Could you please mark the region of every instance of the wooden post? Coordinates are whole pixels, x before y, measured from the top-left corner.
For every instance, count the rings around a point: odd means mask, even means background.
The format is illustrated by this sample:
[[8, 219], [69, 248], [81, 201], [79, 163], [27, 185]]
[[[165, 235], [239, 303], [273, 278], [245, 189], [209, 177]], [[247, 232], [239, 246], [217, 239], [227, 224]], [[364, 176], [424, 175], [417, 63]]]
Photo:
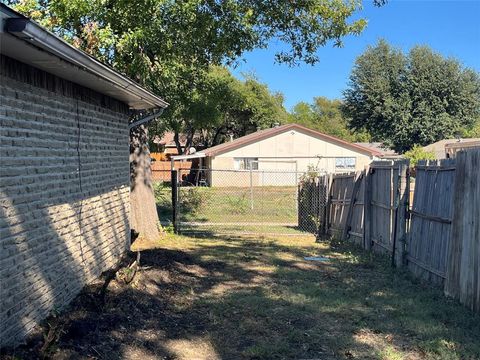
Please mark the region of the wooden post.
[[172, 223], [174, 230], [174, 232], [178, 234], [179, 233], [178, 229], [177, 218], [178, 193], [178, 171], [172, 168], [171, 172], [171, 176], [172, 198]]
[[371, 207], [371, 175], [372, 177], [370, 166], [366, 166], [365, 170], [364, 201], [364, 214], [363, 235], [364, 233], [363, 243], [365, 249], [370, 250], [372, 242], [371, 237], [371, 214], [372, 216]]
[[480, 313], [480, 190], [480, 178], [479, 174], [480, 160], [480, 149], [472, 149], [470, 150], [457, 152], [456, 161], [455, 187], [453, 201], [453, 211], [452, 232], [449, 250], [447, 258], [447, 270], [445, 286], [445, 294], [459, 300], [463, 304], [475, 312]]
[[410, 180], [409, 175], [409, 160], [398, 162], [399, 173], [398, 196], [398, 207], [396, 216], [397, 216], [396, 220], [397, 224], [395, 231], [395, 263], [396, 267], [400, 267], [404, 265], [406, 250], [407, 224], [409, 197], [409, 184]]

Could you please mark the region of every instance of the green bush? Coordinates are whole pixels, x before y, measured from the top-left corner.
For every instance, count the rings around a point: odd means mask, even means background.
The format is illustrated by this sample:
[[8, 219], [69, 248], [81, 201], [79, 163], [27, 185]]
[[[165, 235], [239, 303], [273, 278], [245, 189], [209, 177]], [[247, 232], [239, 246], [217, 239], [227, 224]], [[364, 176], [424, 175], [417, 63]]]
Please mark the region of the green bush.
[[181, 210], [185, 212], [195, 213], [205, 204], [208, 199], [208, 193], [201, 188], [197, 187], [189, 187], [182, 190], [181, 199]]
[[157, 204], [171, 203], [171, 190], [170, 186], [165, 185], [163, 182], [153, 183], [154, 196]]
[[409, 159], [410, 161], [410, 166], [414, 167], [415, 166], [417, 165], [418, 161], [423, 160], [435, 160], [435, 154], [432, 152], [425, 151], [422, 147], [417, 145], [418, 146], [415, 146], [410, 150], [404, 153], [405, 158]]

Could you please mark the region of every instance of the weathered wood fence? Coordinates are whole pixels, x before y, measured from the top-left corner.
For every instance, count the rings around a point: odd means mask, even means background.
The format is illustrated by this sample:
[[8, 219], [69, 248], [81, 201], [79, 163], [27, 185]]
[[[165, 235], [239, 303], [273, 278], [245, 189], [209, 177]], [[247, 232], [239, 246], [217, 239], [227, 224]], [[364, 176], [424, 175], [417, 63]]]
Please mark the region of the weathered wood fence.
[[452, 228], [449, 249], [447, 253], [447, 275], [445, 283], [445, 294], [455, 298], [473, 310], [480, 313], [480, 149], [468, 151], [457, 152], [456, 159], [455, 189], [453, 197], [453, 211]]
[[[327, 195], [324, 226], [318, 227], [319, 231], [344, 239], [349, 239], [366, 249], [388, 255], [395, 267], [406, 267], [416, 276], [434, 285], [443, 287], [447, 295], [454, 297], [475, 311], [480, 313], [480, 148], [457, 153], [457, 159], [419, 162], [415, 169], [415, 190], [412, 207], [410, 203], [410, 178], [408, 162], [404, 160], [388, 161], [374, 161], [362, 172], [330, 175], [327, 182], [317, 183], [317, 191], [325, 191]], [[322, 214], [322, 210], [316, 209], [317, 214]]]
[[455, 178], [455, 159], [450, 159], [438, 161], [420, 161], [416, 167], [415, 190], [413, 204], [410, 214], [410, 225], [408, 242], [406, 248], [406, 263], [409, 268], [416, 276], [432, 283], [441, 285], [446, 277], [447, 255], [450, 242]]
[[406, 236], [406, 216], [408, 209], [409, 186], [408, 171], [408, 162], [401, 160], [397, 161], [374, 161], [365, 171], [348, 174], [335, 174], [330, 177], [329, 193], [327, 210], [328, 218], [327, 222], [328, 226], [326, 230], [329, 234], [343, 238], [350, 238], [365, 248], [377, 252], [390, 254], [392, 261], [403, 262], [403, 254], [402, 254]]
[[408, 168], [408, 161], [402, 160], [395, 161], [374, 161], [365, 172], [365, 182], [364, 231], [364, 247], [373, 251], [390, 255], [393, 263], [400, 264], [403, 260], [403, 251], [406, 235], [406, 214], [408, 210], [409, 183]]
[[351, 204], [352, 196], [356, 175], [354, 172], [349, 174], [337, 174], [329, 176], [329, 185], [327, 209], [327, 224], [329, 232], [334, 235], [341, 236], [343, 230], [346, 226], [347, 214]]

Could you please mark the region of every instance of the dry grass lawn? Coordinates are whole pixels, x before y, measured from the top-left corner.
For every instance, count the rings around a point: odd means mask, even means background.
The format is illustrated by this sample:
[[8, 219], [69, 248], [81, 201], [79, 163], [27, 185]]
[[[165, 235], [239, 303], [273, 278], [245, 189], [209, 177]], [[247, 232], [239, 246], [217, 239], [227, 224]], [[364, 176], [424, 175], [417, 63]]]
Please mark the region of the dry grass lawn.
[[[142, 269], [129, 285], [115, 280], [110, 283], [104, 296], [99, 295], [99, 285], [90, 287], [78, 298], [70, 309], [55, 320], [58, 340], [45, 351], [53, 359], [73, 358], [124, 359], [433, 359], [480, 359], [480, 318], [454, 302], [444, 298], [441, 291], [414, 281], [408, 274], [392, 270], [384, 258], [374, 257], [352, 246], [326, 242], [315, 243], [313, 237], [257, 238], [197, 238], [170, 236], [158, 243], [136, 245], [153, 248], [142, 252]], [[36, 357], [41, 345], [41, 340], [10, 354], [19, 358]], [[322, 262], [305, 261], [304, 256], [326, 256], [330, 261]]]

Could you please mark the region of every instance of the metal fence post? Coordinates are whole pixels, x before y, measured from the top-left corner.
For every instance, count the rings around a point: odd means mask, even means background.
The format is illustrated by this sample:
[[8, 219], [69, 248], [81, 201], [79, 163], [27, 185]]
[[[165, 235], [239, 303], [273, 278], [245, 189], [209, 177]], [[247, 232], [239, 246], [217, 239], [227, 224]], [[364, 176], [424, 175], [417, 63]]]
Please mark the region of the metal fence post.
[[178, 197], [178, 171], [172, 168], [171, 173], [171, 177], [172, 199], [172, 223], [174, 230], [175, 233], [178, 234], [177, 213]]
[[251, 161], [250, 163], [250, 194], [251, 210], [253, 210], [253, 179], [252, 168], [253, 166]]
[[[295, 175], [294, 173], [295, 178], [294, 183], [295, 181], [295, 187], [298, 189], [299, 184], [298, 177], [298, 164], [299, 163], [295, 162]], [[296, 195], [295, 201], [297, 214], [299, 211], [299, 193], [297, 189]]]

